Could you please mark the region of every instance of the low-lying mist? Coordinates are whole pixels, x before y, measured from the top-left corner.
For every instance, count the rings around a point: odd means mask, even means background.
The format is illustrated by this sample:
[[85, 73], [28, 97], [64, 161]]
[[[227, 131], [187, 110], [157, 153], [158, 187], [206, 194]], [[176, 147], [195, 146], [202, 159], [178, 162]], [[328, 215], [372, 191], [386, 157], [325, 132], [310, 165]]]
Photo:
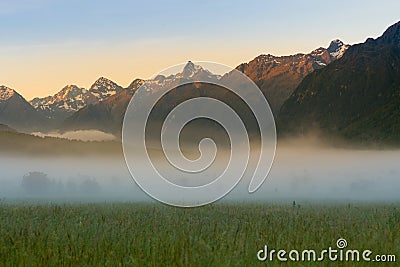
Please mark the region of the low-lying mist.
[[79, 130], [75, 131], [69, 131], [61, 133], [59, 132], [48, 132], [50, 133], [35, 132], [31, 133], [32, 135], [42, 137], [53, 137], [66, 139], [70, 140], [87, 141], [111, 141], [116, 139], [116, 138], [113, 134], [107, 133], [97, 130]]
[[[400, 201], [400, 150], [376, 150], [337, 148], [321, 145], [317, 142], [302, 142], [298, 140], [286, 140], [278, 143], [275, 159], [268, 178], [258, 191], [252, 194], [248, 194], [249, 177], [242, 179], [236, 188], [220, 201], [281, 201], [350, 202], [359, 201], [363, 202]], [[122, 155], [109, 156], [105, 155], [76, 157], [59, 155], [55, 157], [47, 156], [34, 156], [30, 155], [10, 156], [6, 154], [0, 154], [0, 197], [9, 200], [17, 200], [29, 201], [40, 199], [56, 201], [153, 201], [135, 183], [131, 177]], [[215, 170], [215, 174], [223, 170], [227, 160], [223, 160]], [[220, 152], [219, 158], [228, 158], [229, 152]], [[186, 181], [184, 176], [171, 178], [179, 182]], [[162, 169], [166, 162], [154, 162]], [[204, 181], [209, 182], [209, 177], [204, 177]], [[141, 164], [137, 162], [137, 168], [141, 168]]]

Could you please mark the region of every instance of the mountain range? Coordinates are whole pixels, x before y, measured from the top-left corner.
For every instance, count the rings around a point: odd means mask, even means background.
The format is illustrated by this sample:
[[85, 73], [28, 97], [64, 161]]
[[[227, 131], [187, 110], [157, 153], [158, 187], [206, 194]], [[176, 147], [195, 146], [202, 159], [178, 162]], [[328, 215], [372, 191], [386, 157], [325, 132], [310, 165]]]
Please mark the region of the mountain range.
[[298, 54], [286, 56], [261, 55], [247, 63], [240, 64], [237, 68], [255, 82], [268, 100], [273, 112], [277, 114], [280, 108], [285, 101], [293, 92], [305, 76], [314, 71], [322, 68], [326, 66], [343, 55], [350, 46], [345, 44], [341, 41], [336, 39], [331, 42], [328, 48], [319, 47], [308, 54]]
[[[108, 132], [118, 133], [126, 107], [135, 90], [145, 82], [140, 79], [135, 79], [126, 89], [101, 76], [88, 90], [74, 85], [68, 85], [54, 95], [42, 98], [35, 98], [29, 102], [35, 108], [39, 114], [48, 119], [47, 125], [62, 130], [73, 130], [96, 129]], [[338, 40], [333, 40], [328, 48], [319, 48], [307, 54], [299, 54], [282, 57], [275, 57], [271, 55], [262, 55], [247, 63], [241, 64], [237, 68], [254, 80], [260, 87], [268, 99], [274, 111], [278, 109], [283, 101], [289, 96], [303, 77], [316, 69], [323, 67], [341, 56], [349, 46]], [[157, 84], [161, 86], [176, 83], [181, 79], [202, 78], [213, 82], [221, 77], [189, 62], [183, 72], [169, 77], [159, 76], [149, 81], [153, 87]], [[16, 128], [20, 128], [18, 124], [10, 124]], [[169, 102], [175, 102], [171, 98]]]
[[368, 38], [366, 42], [351, 46], [341, 59], [333, 62], [326, 67], [316, 71], [305, 77], [294, 92], [284, 104], [279, 115], [280, 130], [287, 133], [303, 133], [316, 128], [324, 132], [364, 142], [376, 141], [381, 142], [398, 142], [400, 138], [400, 21], [387, 29], [382, 36], [376, 39]]
[[[283, 57], [277, 57], [261, 55], [249, 63], [242, 64], [236, 68], [242, 71], [251, 78], [258, 84], [271, 105], [274, 111], [279, 110], [280, 106], [293, 91], [304, 76], [316, 69], [323, 67], [342, 56], [349, 46], [344, 44], [339, 40], [333, 40], [328, 48], [319, 48], [308, 54], [299, 54]], [[120, 132], [124, 112], [133, 94], [125, 93], [121, 93], [105, 101], [100, 101], [96, 104], [89, 103], [88, 105], [66, 119], [61, 127], [62, 130], [92, 129], [93, 128], [108, 132], [116, 133]], [[183, 79], [190, 80], [198, 78], [212, 82], [225, 77], [216, 75], [189, 61], [186, 65], [182, 72], [167, 77], [160, 75], [151, 80], [146, 81], [153, 88], [158, 86], [161, 87], [167, 84], [173, 86]], [[163, 102], [164, 106], [164, 113], [180, 99], [201, 96], [210, 96], [211, 90], [203, 89], [192, 90], [188, 89], [173, 93]], [[144, 83], [144, 80], [136, 79], [128, 88], [135, 90]], [[211, 97], [217, 97], [222, 94], [214, 93]], [[140, 84], [133, 85], [140, 80]], [[271, 60], [265, 60], [267, 56]], [[270, 63], [274, 61], [282, 63]]]
[[123, 88], [107, 78], [101, 77], [93, 83], [89, 90], [73, 85], [67, 85], [55, 95], [42, 98], [35, 98], [29, 102], [37, 111], [48, 118], [53, 119], [58, 122], [63, 120], [70, 116], [73, 113], [90, 104], [94, 104], [104, 100], [109, 97], [123, 90]]
[[[302, 134], [317, 128], [325, 132], [342, 136], [349, 139], [369, 141], [399, 141], [400, 124], [399, 120], [400, 94], [400, 22], [388, 28], [381, 37], [376, 39], [368, 38], [366, 42], [350, 46], [339, 40], [333, 40], [327, 48], [318, 48], [307, 54], [298, 54], [287, 56], [260, 55], [249, 62], [240, 64], [236, 69], [244, 73], [257, 84], [269, 102], [277, 122], [279, 133], [283, 135]], [[67, 85], [54, 95], [43, 98], [36, 98], [28, 102], [14, 90], [4, 86], [0, 86], [0, 122], [20, 131], [57, 129], [64, 131], [86, 129], [97, 129], [115, 134], [120, 132], [125, 110], [134, 93], [145, 81], [137, 78], [128, 87], [124, 88], [101, 76], [88, 90], [75, 85]], [[190, 80], [198, 76], [208, 80], [223, 79], [227, 76], [215, 75], [189, 61], [181, 73], [165, 77], [161, 75], [146, 81], [154, 87], [177, 83], [182, 79]], [[165, 108], [173, 107], [179, 99], [198, 96], [208, 96], [229, 99], [236, 103], [229, 95], [211, 90], [206, 87], [196, 88], [192, 86], [184, 90], [174, 90], [161, 105]]]
[[144, 83], [144, 80], [139, 79], [135, 79], [126, 89], [122, 89], [101, 101], [97, 101], [96, 103], [89, 103], [66, 119], [60, 127], [61, 130], [84, 130], [97, 129], [106, 132], [119, 133], [121, 128], [122, 123], [126, 108], [135, 91]]

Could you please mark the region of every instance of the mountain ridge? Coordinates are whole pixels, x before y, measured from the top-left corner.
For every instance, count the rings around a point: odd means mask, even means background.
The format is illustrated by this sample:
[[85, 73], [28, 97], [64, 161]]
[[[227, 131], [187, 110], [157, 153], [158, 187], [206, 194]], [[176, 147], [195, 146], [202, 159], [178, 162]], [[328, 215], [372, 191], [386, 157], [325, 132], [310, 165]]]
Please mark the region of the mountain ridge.
[[144, 80], [138, 79], [134, 79], [126, 89], [122, 90], [99, 102], [87, 105], [71, 115], [64, 120], [60, 128], [64, 131], [73, 130], [85, 130], [96, 129], [115, 134], [120, 134], [120, 127], [122, 123], [126, 108], [135, 91], [144, 83]]
[[45, 128], [50, 126], [48, 119], [43, 116], [32, 107], [28, 101], [22, 96], [13, 89], [12, 89], [3, 85], [0, 88], [0, 123], [7, 125], [12, 128], [18, 129], [23, 131], [27, 131], [31, 129], [36, 129]]
[[[259, 55], [247, 63], [243, 63], [235, 68], [248, 76], [259, 86], [269, 102], [277, 119], [279, 134], [304, 133], [315, 128], [329, 134], [342, 136], [349, 140], [393, 142], [400, 140], [400, 21], [386, 29], [382, 35], [377, 38], [368, 38], [365, 42], [350, 46], [337, 39], [332, 40], [327, 48], [319, 47], [307, 54], [300, 53], [287, 56], [275, 56], [268, 54]], [[68, 93], [76, 91], [81, 99], [86, 91], [98, 100], [78, 106], [67, 105], [73, 111], [66, 116], [61, 128], [64, 130], [97, 129], [116, 134], [120, 133], [125, 109], [136, 90], [146, 82], [153, 84], [156, 88], [168, 84], [173, 85], [184, 79], [189, 81], [197, 75], [210, 80], [223, 78], [199, 67], [189, 61], [181, 73], [167, 76], [160, 75], [148, 80], [135, 79], [128, 87], [124, 88], [101, 76], [88, 90], [75, 86], [65, 87], [53, 96], [58, 99], [69, 98]], [[0, 92], [0, 115], [3, 105], [11, 99], [19, 99], [19, 105], [30, 111], [18, 93], [3, 86]], [[187, 93], [204, 97], [205, 89], [194, 86], [187, 91], [178, 90], [169, 97], [185, 98]], [[0, 122], [18, 130], [14, 125], [0, 116]], [[164, 103], [170, 107], [175, 103], [170, 99]], [[59, 102], [60, 106], [66, 107], [65, 100]]]
[[363, 43], [351, 46], [341, 59], [332, 63], [325, 68], [316, 71], [305, 77], [294, 92], [281, 108], [278, 121], [281, 129], [284, 133], [304, 133], [315, 128], [321, 128], [324, 132], [363, 142], [400, 142], [400, 44], [399, 39], [400, 23], [396, 23], [388, 28], [381, 36], [375, 39], [369, 38]]
[[31, 105], [42, 114], [48, 118], [60, 122], [87, 105], [96, 103], [104, 100], [122, 90], [125, 89], [112, 81], [104, 77], [100, 77], [92, 84], [89, 90], [75, 85], [67, 85], [54, 95], [41, 98], [35, 98], [30, 101]]
[[343, 55], [350, 46], [335, 38], [327, 48], [320, 47], [307, 54], [299, 53], [293, 55], [283, 56], [274, 56], [270, 54], [262, 54], [247, 63], [243, 63], [235, 68], [245, 74], [257, 84], [269, 102], [273, 112], [277, 114], [281, 106], [285, 101], [293, 92], [304, 77], [316, 70], [322, 68], [343, 56]]

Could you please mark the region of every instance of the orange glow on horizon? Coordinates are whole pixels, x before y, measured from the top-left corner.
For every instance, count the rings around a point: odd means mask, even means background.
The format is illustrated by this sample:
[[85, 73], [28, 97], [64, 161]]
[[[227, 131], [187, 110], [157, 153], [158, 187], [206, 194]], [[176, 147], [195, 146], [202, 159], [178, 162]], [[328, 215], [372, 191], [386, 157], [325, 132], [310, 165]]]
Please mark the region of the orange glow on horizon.
[[[0, 53], [2, 57], [0, 84], [4, 85], [16, 90], [28, 100], [37, 97], [43, 97], [55, 94], [68, 84], [74, 84], [81, 87], [88, 88], [101, 76], [105, 77], [126, 88], [136, 78], [146, 79], [172, 65], [180, 64], [189, 60], [196, 61], [212, 61], [235, 67], [241, 63], [249, 61], [263, 53], [269, 53], [277, 55], [286, 55], [301, 52], [309, 52], [319, 46], [310, 44], [312, 48], [304, 47], [298, 47], [292, 44], [288, 47], [281, 46], [274, 49], [261, 44], [257, 47], [253, 44], [239, 44], [229, 46], [219, 43], [199, 43], [194, 42], [190, 45], [178, 46], [176, 44], [184, 41], [175, 40], [149, 40], [140, 42], [123, 44], [66, 44], [45, 46], [10, 48], [4, 50]], [[296, 48], [304, 51], [292, 51]]]

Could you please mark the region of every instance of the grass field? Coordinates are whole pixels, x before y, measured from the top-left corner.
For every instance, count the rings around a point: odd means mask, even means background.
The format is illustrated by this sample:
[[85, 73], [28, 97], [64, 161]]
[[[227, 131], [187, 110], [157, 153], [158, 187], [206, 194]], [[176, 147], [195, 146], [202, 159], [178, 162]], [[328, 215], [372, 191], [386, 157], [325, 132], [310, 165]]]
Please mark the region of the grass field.
[[[0, 207], [0, 266], [36, 266], [40, 265], [57, 266], [266, 266], [315, 266], [317, 262], [278, 262], [276, 258], [271, 262], [259, 262], [256, 254], [267, 242], [270, 249], [300, 250], [313, 249], [320, 251], [329, 247], [336, 248], [336, 239], [345, 238], [348, 243], [348, 249], [371, 250], [375, 254], [396, 254], [398, 265], [400, 254], [400, 204], [366, 205], [304, 205], [298, 206], [278, 204], [220, 204], [190, 209], [175, 208], [158, 204], [97, 204], [27, 205], [2, 203]], [[354, 266], [356, 262], [334, 262], [324, 261], [319, 266]], [[385, 266], [389, 264], [382, 263], [370, 263], [374, 266]], [[364, 262], [359, 262], [358, 266], [369, 266]]]

